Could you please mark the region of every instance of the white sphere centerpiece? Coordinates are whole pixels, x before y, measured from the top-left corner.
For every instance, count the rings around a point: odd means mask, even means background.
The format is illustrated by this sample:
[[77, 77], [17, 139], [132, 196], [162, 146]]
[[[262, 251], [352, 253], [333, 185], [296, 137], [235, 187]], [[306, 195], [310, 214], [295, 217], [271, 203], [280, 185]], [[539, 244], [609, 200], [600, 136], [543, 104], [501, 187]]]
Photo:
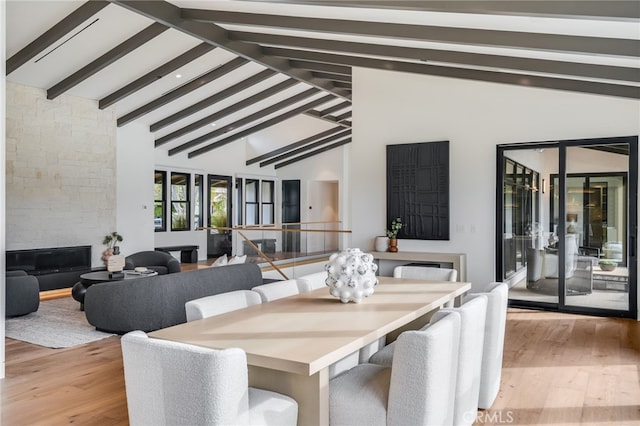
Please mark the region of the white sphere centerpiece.
[[353, 248], [332, 254], [328, 262], [325, 266], [328, 276], [326, 282], [330, 289], [330, 294], [340, 298], [341, 303], [347, 303], [351, 301], [358, 303], [365, 297], [370, 296], [374, 291], [374, 286], [379, 282], [375, 274], [378, 267], [374, 262], [372, 254], [364, 253], [359, 248]]

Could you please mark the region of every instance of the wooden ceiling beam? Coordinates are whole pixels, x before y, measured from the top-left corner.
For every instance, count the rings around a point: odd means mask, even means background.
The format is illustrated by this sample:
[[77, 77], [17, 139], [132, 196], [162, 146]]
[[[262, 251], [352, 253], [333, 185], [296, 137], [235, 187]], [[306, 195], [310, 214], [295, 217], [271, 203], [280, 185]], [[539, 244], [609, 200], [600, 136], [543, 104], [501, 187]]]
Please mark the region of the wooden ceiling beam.
[[159, 23], [153, 23], [132, 37], [123, 42], [108, 52], [47, 90], [47, 99], [51, 100], [55, 98], [123, 57], [162, 33], [169, 28]]
[[250, 128], [208, 145], [188, 153], [188, 158], [192, 158], [198, 156], [244, 137], [265, 129], [270, 127], [313, 108], [314, 108], [336, 98], [332, 95], [328, 95], [312, 101], [280, 115], [258, 124]]
[[8, 75], [45, 50], [73, 30], [97, 13], [110, 3], [106, 1], [87, 1], [32, 42], [15, 54], [6, 60], [6, 75]]
[[576, 80], [494, 71], [480, 70], [396, 61], [332, 54], [291, 49], [271, 48], [262, 48], [270, 55], [328, 63], [392, 71], [407, 72], [428, 75], [508, 84], [596, 94], [635, 99], [640, 99], [640, 87], [620, 84], [595, 82], [582, 80]]
[[187, 94], [217, 79], [242, 66], [249, 62], [244, 58], [236, 57], [236, 58], [212, 70], [197, 78], [134, 110], [117, 119], [117, 126], [120, 127]]
[[252, 123], [276, 112], [281, 109], [286, 108], [311, 96], [315, 95], [319, 90], [316, 88], [311, 88], [304, 91], [247, 116], [234, 122], [198, 137], [169, 150], [169, 155], [173, 155], [223, 135], [231, 131]]
[[632, 57], [640, 57], [640, 41], [628, 39], [510, 31], [394, 23], [337, 19], [330, 19], [290, 16], [184, 8], [181, 15], [183, 19], [220, 24], [246, 25], [261, 27], [339, 34], [390, 38], [448, 43], [513, 48], [576, 53], [614, 55]]

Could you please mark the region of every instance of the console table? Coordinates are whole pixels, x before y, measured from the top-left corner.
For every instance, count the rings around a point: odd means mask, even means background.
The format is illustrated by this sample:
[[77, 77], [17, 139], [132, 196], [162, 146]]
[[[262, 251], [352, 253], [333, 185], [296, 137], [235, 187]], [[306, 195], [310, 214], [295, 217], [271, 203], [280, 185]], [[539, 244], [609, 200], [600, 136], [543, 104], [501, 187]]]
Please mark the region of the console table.
[[393, 275], [384, 269], [392, 268], [409, 262], [430, 263], [437, 263], [445, 267], [450, 267], [458, 271], [458, 281], [463, 282], [467, 282], [466, 261], [466, 254], [460, 253], [440, 253], [418, 252], [404, 252], [400, 251], [395, 253], [389, 252], [380, 252], [375, 251], [370, 252], [378, 263], [380, 273], [382, 276], [381, 268], [385, 272], [384, 275]]

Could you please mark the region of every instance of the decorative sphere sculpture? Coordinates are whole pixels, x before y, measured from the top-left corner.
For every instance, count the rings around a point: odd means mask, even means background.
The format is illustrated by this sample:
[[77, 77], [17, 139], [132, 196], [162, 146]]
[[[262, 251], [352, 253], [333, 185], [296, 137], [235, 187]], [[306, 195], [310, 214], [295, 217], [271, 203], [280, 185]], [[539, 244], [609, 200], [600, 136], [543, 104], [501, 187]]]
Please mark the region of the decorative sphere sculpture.
[[340, 298], [341, 303], [347, 303], [351, 301], [358, 303], [365, 297], [370, 296], [374, 291], [374, 286], [379, 282], [375, 274], [378, 267], [374, 262], [372, 254], [364, 253], [359, 248], [353, 248], [337, 253], [332, 254], [328, 262], [325, 266], [328, 276], [326, 282], [330, 289], [330, 294]]

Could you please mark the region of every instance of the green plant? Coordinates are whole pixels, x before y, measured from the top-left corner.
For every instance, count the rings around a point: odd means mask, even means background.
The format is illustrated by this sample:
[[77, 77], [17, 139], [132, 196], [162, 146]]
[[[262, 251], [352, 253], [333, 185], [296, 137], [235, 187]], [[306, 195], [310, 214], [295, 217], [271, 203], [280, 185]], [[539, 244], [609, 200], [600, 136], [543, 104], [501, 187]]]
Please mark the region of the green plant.
[[386, 234], [388, 238], [393, 239], [397, 238], [398, 231], [404, 226], [400, 217], [393, 219], [390, 229], [386, 229]]
[[103, 244], [107, 246], [108, 249], [113, 249], [117, 244], [119, 242], [123, 241], [123, 237], [115, 231], [110, 234], [108, 234], [104, 237]]
[[604, 260], [599, 260], [598, 264], [603, 265], [617, 266], [618, 264], [618, 262], [614, 260], [606, 259], [602, 259]]

